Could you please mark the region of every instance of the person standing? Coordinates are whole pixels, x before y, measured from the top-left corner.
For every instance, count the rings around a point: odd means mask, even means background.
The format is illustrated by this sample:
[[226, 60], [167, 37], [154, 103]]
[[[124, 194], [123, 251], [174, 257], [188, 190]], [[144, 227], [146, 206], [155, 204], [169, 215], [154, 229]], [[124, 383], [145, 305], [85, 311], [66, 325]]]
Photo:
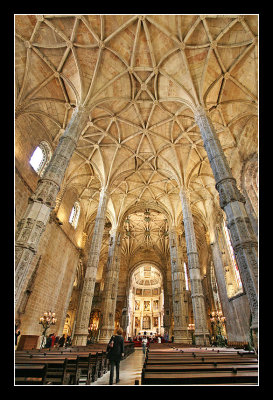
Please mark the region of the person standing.
[[58, 343], [60, 338], [59, 336], [56, 336], [55, 340], [55, 344], [54, 347], [58, 347]]
[[17, 349], [18, 339], [19, 335], [20, 337], [20, 331], [18, 327], [15, 331], [15, 351]]
[[44, 347], [46, 348], [50, 348], [51, 346], [52, 338], [52, 334], [51, 334], [47, 337], [46, 342], [46, 343]]
[[66, 339], [65, 336], [65, 334], [63, 334], [61, 338], [59, 340], [58, 345], [59, 347], [63, 347]]
[[144, 336], [142, 340], [142, 345], [143, 353], [145, 356], [146, 351], [147, 343], [148, 342], [146, 336]]
[[51, 347], [54, 347], [56, 337], [54, 332], [51, 337]]
[[116, 383], [118, 383], [120, 379], [119, 378], [119, 372], [120, 362], [122, 358], [123, 356], [124, 358], [124, 339], [122, 335], [123, 331], [123, 330], [120, 326], [117, 330], [117, 335], [113, 335], [110, 340], [107, 346], [107, 356], [109, 360], [110, 364], [110, 372], [109, 385], [113, 384], [114, 372], [114, 368], [116, 365]]
[[161, 338], [162, 337], [158, 336], [158, 343], [161, 343]]

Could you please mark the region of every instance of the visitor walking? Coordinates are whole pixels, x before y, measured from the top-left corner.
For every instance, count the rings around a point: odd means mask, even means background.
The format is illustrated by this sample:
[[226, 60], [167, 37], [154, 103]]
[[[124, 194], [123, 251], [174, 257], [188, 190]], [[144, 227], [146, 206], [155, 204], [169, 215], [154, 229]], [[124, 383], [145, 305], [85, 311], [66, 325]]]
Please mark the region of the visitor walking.
[[147, 343], [148, 341], [145, 335], [142, 340], [142, 346], [144, 356], [146, 352]]
[[113, 384], [114, 372], [114, 368], [116, 365], [116, 383], [118, 383], [120, 379], [119, 378], [119, 372], [120, 362], [122, 358], [123, 356], [124, 358], [124, 339], [122, 335], [123, 331], [123, 330], [120, 326], [117, 330], [117, 334], [112, 336], [107, 346], [107, 358], [109, 359], [110, 365], [110, 372], [109, 385]]

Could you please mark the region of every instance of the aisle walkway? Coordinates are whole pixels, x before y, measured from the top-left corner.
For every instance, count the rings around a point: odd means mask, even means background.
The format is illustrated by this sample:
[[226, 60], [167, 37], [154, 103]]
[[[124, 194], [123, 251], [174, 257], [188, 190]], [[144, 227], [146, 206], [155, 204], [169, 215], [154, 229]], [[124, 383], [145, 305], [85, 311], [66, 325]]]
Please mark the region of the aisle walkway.
[[[143, 366], [145, 357], [143, 353], [142, 348], [135, 348], [135, 351], [131, 354], [124, 360], [121, 361], [120, 366], [120, 372], [119, 376], [120, 380], [118, 384], [115, 383], [116, 372], [114, 372], [114, 381], [113, 385], [135, 385], [135, 379], [141, 380], [141, 373]], [[109, 381], [110, 371], [109, 371], [101, 377], [97, 379], [98, 380], [90, 385], [109, 385]]]

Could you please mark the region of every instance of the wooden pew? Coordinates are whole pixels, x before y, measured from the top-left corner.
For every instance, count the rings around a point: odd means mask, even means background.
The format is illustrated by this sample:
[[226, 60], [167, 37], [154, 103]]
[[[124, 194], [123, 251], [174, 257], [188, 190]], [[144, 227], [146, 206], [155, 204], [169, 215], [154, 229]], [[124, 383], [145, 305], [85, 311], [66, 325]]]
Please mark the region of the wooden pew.
[[160, 372], [144, 372], [142, 376], [141, 383], [143, 385], [187, 385], [191, 384], [195, 385], [218, 384], [258, 384], [258, 371], [251, 371], [239, 370], [237, 371], [201, 371], [179, 372], [172, 372], [168, 371]]
[[16, 355], [16, 360], [15, 358], [16, 365], [21, 364], [27, 362], [36, 363], [42, 363], [51, 365], [55, 365], [58, 361], [63, 362], [67, 360], [66, 370], [65, 372], [67, 377], [70, 377], [65, 380], [70, 384], [76, 385], [85, 378], [88, 380], [86, 384], [90, 384], [90, 380], [95, 381], [99, 375], [102, 376], [104, 367], [103, 363], [106, 357], [102, 352], [98, 352], [94, 354], [90, 353], [88, 354], [82, 353], [84, 354], [70, 354], [72, 353], [66, 354], [24, 354]]
[[147, 351], [142, 373], [141, 384], [146, 385], [157, 385], [164, 384], [168, 385], [175, 384], [251, 384], [257, 384], [258, 380], [258, 361], [257, 356], [254, 352], [240, 351], [234, 351], [218, 350], [216, 353], [210, 350], [198, 349], [183, 351], [175, 347], [157, 349], [153, 346]]
[[[28, 363], [24, 362], [16, 363], [15, 368], [15, 378], [18, 370], [21, 376], [25, 375], [25, 378], [30, 378], [33, 376], [27, 374], [32, 374], [31, 368], [39, 370], [41, 367], [45, 367], [46, 373], [45, 371], [44, 383], [41, 384], [57, 384], [62, 385], [69, 384], [69, 380], [70, 376], [67, 371], [67, 359], [62, 360], [58, 359], [59, 360], [46, 360], [48, 361], [34, 360], [28, 361]], [[25, 384], [29, 384], [27, 382], [31, 382], [31, 379], [27, 379]], [[18, 379], [15, 379], [15, 383], [18, 382]]]
[[[76, 385], [84, 383], [88, 385], [96, 380], [109, 370], [109, 362], [106, 356], [106, 350], [107, 344], [93, 344], [93, 345], [64, 348], [57, 348], [25, 350], [17, 351], [15, 353], [15, 364], [17, 365], [25, 363], [48, 365], [53, 365], [49, 368], [52, 379], [46, 378], [47, 382], [53, 382], [50, 384], [65, 384], [62, 382], [64, 381], [68, 384]], [[57, 365], [58, 361], [65, 367], [64, 379], [61, 381], [60, 377], [61, 373], [59, 369], [57, 372], [57, 367], [53, 370], [54, 365]], [[125, 358], [134, 351], [134, 345], [130, 343], [125, 346]], [[54, 381], [53, 377], [54, 372], [56, 376]], [[63, 360], [67, 360], [65, 365]]]
[[19, 365], [15, 365], [15, 385], [44, 385], [46, 382], [47, 365], [39, 364], [35, 365], [31, 364], [21, 364]]

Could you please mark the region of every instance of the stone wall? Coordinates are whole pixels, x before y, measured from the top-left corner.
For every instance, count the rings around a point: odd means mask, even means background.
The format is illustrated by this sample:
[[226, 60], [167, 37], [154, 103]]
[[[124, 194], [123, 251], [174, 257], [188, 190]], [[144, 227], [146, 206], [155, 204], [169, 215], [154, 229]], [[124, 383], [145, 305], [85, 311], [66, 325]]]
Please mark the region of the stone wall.
[[44, 311], [52, 310], [56, 313], [57, 323], [55, 327], [51, 327], [49, 333], [54, 332], [61, 336], [62, 333], [66, 315], [72, 291], [72, 288], [79, 258], [79, 253], [73, 244], [67, 237], [62, 230], [56, 223], [52, 222], [47, 227], [39, 247], [39, 251], [35, 259], [40, 255], [42, 256], [33, 288], [26, 307], [25, 312], [21, 317], [21, 334], [40, 334], [42, 329], [38, 322], [40, 317]]

